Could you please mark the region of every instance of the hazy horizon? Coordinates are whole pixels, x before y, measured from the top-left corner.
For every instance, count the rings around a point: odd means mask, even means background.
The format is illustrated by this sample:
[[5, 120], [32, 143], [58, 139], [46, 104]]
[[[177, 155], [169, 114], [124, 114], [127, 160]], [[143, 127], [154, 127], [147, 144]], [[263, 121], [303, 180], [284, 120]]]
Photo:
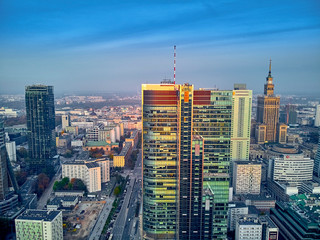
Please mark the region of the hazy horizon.
[[130, 1], [98, 1], [71, 0], [67, 2], [60, 0], [50, 2], [37, 0], [30, 2], [19, 0], [1, 2], [0, 29], [0, 94], [24, 93], [24, 86], [39, 83], [54, 86], [57, 93], [77, 91], [129, 91], [138, 92], [142, 83], [158, 83], [165, 78], [173, 79], [173, 46], [177, 45], [176, 83], [190, 82], [197, 88], [209, 88], [232, 89], [234, 83], [246, 83], [248, 88], [258, 93], [262, 92], [268, 71], [269, 59], [272, 58], [272, 73], [274, 80], [276, 94], [315, 94], [320, 92], [320, 2], [315, 0], [306, 1], [286, 0], [280, 2], [275, 0], [260, 2], [250, 0], [245, 2], [237, 0], [213, 1]]

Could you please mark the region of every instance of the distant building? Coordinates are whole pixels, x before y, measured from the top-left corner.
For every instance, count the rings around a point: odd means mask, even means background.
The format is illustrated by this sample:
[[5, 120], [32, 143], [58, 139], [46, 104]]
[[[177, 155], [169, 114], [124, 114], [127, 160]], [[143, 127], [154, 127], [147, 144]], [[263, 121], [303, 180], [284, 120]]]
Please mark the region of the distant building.
[[[280, 101], [280, 97], [274, 95], [274, 89], [273, 78], [271, 75], [271, 61], [270, 59], [269, 73], [266, 79], [266, 83], [264, 86], [264, 95], [258, 97], [257, 114], [257, 124], [263, 124], [266, 126], [266, 130], [265, 141], [270, 142], [276, 142], [277, 138], [277, 126], [279, 122], [279, 113]], [[259, 135], [255, 137], [261, 138], [256, 141], [260, 144], [262, 139]]]
[[288, 126], [286, 124], [280, 123], [279, 125], [278, 123], [277, 137], [278, 143], [282, 144], [286, 144], [287, 138], [287, 130]]
[[319, 133], [319, 138], [317, 151], [316, 156], [314, 162], [314, 167], [313, 172], [315, 176], [320, 177], [320, 135]]
[[297, 114], [296, 107], [295, 105], [287, 104], [285, 107], [285, 122], [287, 125], [292, 124], [296, 124], [297, 122]]
[[15, 219], [16, 239], [19, 240], [39, 239], [54, 240], [63, 240], [63, 232], [62, 211], [53, 211], [31, 210], [27, 210]]
[[236, 224], [235, 235], [235, 240], [255, 240], [262, 239], [262, 226], [259, 222], [258, 218], [252, 218], [242, 217], [240, 218], [239, 218]]
[[3, 117], [11, 118], [18, 117], [19, 115], [18, 111], [13, 109], [2, 107], [0, 109], [0, 116], [5, 116]]
[[64, 130], [68, 127], [70, 126], [70, 119], [69, 115], [63, 115], [61, 116], [62, 122], [62, 129]]
[[125, 142], [130, 142], [132, 145], [133, 150], [135, 148], [136, 148], [137, 145], [139, 141], [139, 134], [137, 130], [134, 130], [131, 134], [131, 136], [130, 137], [125, 139]]
[[237, 194], [260, 194], [261, 177], [262, 169], [262, 165], [258, 163], [254, 162], [252, 162], [236, 161], [235, 163], [234, 161], [233, 182], [234, 193]]
[[32, 167], [38, 171], [45, 167], [46, 160], [52, 158], [56, 154], [55, 135], [55, 118], [53, 86], [37, 85], [33, 85], [31, 86], [27, 86], [25, 90], [26, 112], [27, 116], [28, 138], [28, 144], [29, 156], [31, 160]]
[[124, 167], [126, 163], [129, 159], [131, 155], [132, 151], [132, 142], [125, 142], [125, 144], [122, 149], [119, 155], [114, 155], [113, 158], [113, 167]]
[[314, 126], [319, 127], [320, 125], [320, 105], [316, 105], [315, 117]]
[[272, 208], [270, 213], [271, 218], [274, 222], [279, 228], [280, 235], [281, 239], [291, 240], [292, 239], [320, 239], [320, 208], [319, 204], [320, 200], [320, 194], [312, 194], [310, 195], [295, 195], [290, 197], [290, 202], [277, 202], [275, 208]]
[[260, 125], [256, 125], [256, 135], [255, 133], [257, 143], [260, 144], [264, 144], [266, 141], [266, 136], [267, 126], [264, 124], [258, 124]]

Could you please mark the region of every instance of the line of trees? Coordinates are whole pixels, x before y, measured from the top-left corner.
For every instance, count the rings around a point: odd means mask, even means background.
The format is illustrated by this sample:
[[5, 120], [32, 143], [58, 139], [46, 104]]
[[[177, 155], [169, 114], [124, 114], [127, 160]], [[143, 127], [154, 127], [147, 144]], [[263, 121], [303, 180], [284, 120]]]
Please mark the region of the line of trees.
[[73, 178], [72, 177], [71, 182], [67, 176], [60, 181], [56, 181], [53, 186], [53, 190], [55, 191], [60, 190], [81, 190], [86, 192], [87, 190], [86, 186], [85, 185], [81, 179]]

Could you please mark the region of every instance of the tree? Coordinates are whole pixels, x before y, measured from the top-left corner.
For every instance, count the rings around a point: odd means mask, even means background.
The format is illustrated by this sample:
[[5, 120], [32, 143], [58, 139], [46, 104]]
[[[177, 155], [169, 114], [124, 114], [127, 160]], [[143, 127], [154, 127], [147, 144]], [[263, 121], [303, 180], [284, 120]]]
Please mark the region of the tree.
[[28, 150], [27, 152], [26, 148], [22, 147], [18, 150], [17, 149], [17, 154], [20, 158], [24, 158], [28, 157]]
[[114, 195], [117, 196], [120, 194], [121, 190], [120, 186], [116, 186], [118, 187], [115, 187], [114, 191]]

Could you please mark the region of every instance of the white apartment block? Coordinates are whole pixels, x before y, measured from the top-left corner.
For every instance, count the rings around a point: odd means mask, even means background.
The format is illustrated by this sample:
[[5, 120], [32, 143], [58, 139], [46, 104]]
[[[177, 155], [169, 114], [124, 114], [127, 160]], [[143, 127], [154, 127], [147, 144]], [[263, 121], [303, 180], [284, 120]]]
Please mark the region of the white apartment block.
[[235, 240], [261, 240], [262, 238], [262, 225], [258, 222], [258, 218], [251, 218], [241, 217], [243, 218], [239, 218], [236, 224], [235, 236]]
[[249, 214], [248, 213], [248, 206], [244, 204], [246, 203], [240, 202], [230, 202], [228, 206], [228, 228], [230, 231], [234, 231], [236, 226], [236, 222], [242, 214], [243, 215]]
[[296, 184], [299, 188], [303, 181], [307, 181], [312, 180], [313, 174], [314, 160], [309, 158], [304, 157], [303, 154], [288, 154], [273, 158], [270, 162], [269, 169], [269, 177], [275, 181], [285, 181], [292, 184]]
[[63, 232], [62, 211], [54, 211], [32, 210], [27, 210], [24, 212], [15, 219], [16, 239], [19, 240], [42, 239], [45, 240], [63, 240]]
[[262, 167], [261, 164], [253, 162], [243, 161], [236, 161], [235, 163], [234, 161], [233, 174], [233, 185], [234, 193], [237, 194], [260, 194], [261, 176], [262, 171]]
[[101, 168], [98, 163], [93, 162], [87, 163], [83, 161], [74, 161], [76, 162], [71, 162], [63, 163], [62, 166], [62, 178], [67, 177], [70, 179], [74, 178], [78, 178], [82, 180], [86, 186], [88, 190], [88, 192], [94, 192], [101, 191]]

